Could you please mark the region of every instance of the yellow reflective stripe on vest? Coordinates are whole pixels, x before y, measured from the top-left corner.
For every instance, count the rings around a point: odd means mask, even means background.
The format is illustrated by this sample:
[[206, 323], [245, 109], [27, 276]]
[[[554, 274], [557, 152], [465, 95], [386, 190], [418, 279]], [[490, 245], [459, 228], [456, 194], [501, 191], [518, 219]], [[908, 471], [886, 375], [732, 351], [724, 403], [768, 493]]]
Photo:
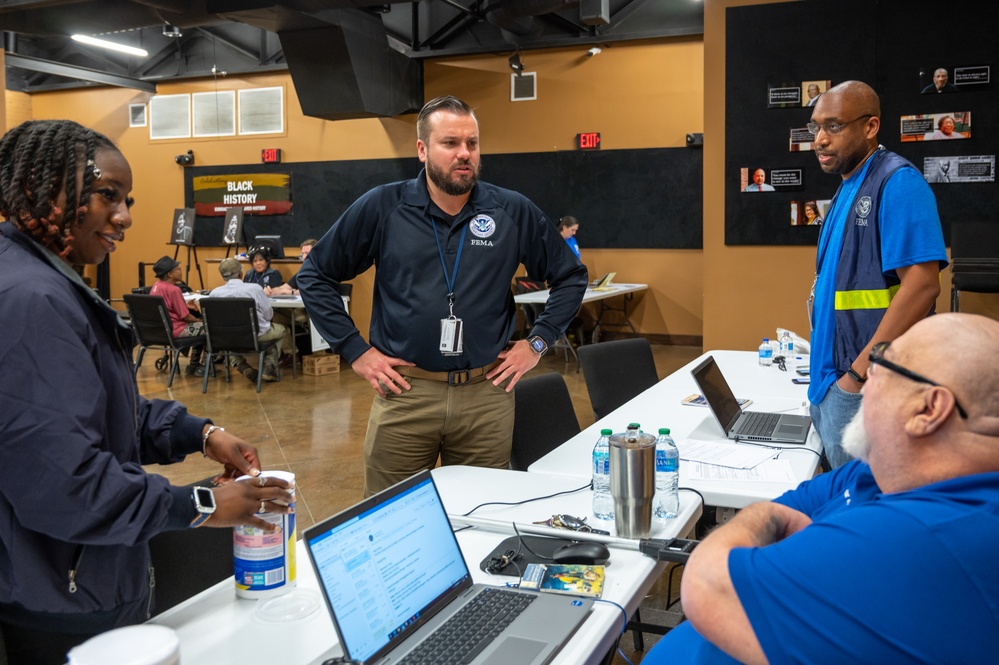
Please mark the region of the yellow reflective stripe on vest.
[[835, 296], [835, 310], [882, 309], [886, 309], [901, 285], [894, 285], [886, 289], [843, 291], [836, 291]]

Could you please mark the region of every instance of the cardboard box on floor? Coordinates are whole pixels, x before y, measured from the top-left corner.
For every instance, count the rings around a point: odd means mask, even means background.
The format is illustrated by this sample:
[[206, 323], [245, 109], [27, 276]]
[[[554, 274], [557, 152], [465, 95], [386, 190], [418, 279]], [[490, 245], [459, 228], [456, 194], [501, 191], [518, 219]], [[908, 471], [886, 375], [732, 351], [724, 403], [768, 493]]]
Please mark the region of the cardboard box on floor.
[[339, 373], [339, 355], [326, 352], [313, 353], [302, 358], [304, 374], [318, 376]]

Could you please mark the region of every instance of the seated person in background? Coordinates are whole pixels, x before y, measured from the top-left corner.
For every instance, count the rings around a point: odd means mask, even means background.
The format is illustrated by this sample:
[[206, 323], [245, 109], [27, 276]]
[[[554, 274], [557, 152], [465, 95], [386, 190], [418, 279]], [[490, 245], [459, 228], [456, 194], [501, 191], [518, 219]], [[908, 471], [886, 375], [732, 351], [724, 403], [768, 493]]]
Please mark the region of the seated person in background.
[[[290, 327], [293, 316], [296, 325], [305, 325], [308, 321], [308, 315], [304, 309], [298, 308], [275, 311], [274, 320]], [[299, 295], [296, 272], [286, 283], [276, 287], [265, 287], [264, 291], [267, 296], [284, 295]], [[301, 245], [300, 259], [305, 260], [312, 248], [318, 241], [314, 239], [307, 239]], [[290, 355], [286, 354], [281, 357], [280, 363], [282, 367], [290, 366], [295, 359]]]
[[[843, 432], [843, 448], [857, 459], [801, 485], [772, 502], [753, 503], [707, 537], [693, 552], [682, 575], [683, 609], [689, 620], [657, 643], [642, 663], [816, 663], [992, 663], [999, 652], [999, 569], [994, 560], [999, 547], [999, 322], [982, 316], [956, 313], [924, 318], [892, 342], [874, 345], [862, 409]], [[928, 611], [925, 598], [945, 600], [947, 611]]]
[[[262, 380], [270, 382], [278, 381], [277, 368], [282, 349], [291, 349], [293, 345], [288, 328], [281, 324], [273, 322], [273, 309], [262, 289], [255, 285], [244, 282], [242, 278], [242, 268], [238, 260], [227, 258], [220, 263], [219, 270], [222, 277], [226, 280], [225, 284], [212, 290], [210, 297], [251, 298], [255, 300], [260, 333], [258, 339], [264, 342], [276, 339], [281, 340], [266, 351], [264, 358], [264, 366], [260, 368], [263, 373]], [[234, 356], [232, 365], [254, 384], [257, 379], [257, 371], [250, 367], [243, 356]]]
[[579, 222], [575, 217], [567, 215], [559, 219], [558, 228], [560, 233], [574, 253], [577, 258], [581, 258], [578, 242], [574, 236], [577, 232], [579, 227]]
[[282, 285], [284, 282], [283, 278], [279, 271], [271, 267], [270, 250], [266, 247], [253, 247], [249, 249], [247, 257], [251, 263], [252, 269], [248, 271], [244, 277], [243, 282], [255, 284], [265, 288], [269, 287], [273, 288]]
[[[175, 338], [200, 336], [204, 334], [204, 327], [201, 321], [188, 306], [178, 285], [181, 281], [181, 263], [167, 256], [163, 256], [152, 267], [157, 280], [150, 290], [150, 294], [163, 297], [172, 325], [172, 333]], [[186, 369], [186, 375], [203, 376], [203, 367], [201, 363], [203, 344], [191, 348], [190, 361]]]
[[[285, 283], [274, 287], [268, 286], [264, 287], [265, 294], [269, 296], [276, 295], [298, 295], [297, 272]], [[304, 261], [313, 247], [318, 241], [315, 239], [308, 239], [301, 244], [300, 259]], [[296, 317], [296, 321], [300, 320]], [[296, 311], [296, 314], [300, 313]]]

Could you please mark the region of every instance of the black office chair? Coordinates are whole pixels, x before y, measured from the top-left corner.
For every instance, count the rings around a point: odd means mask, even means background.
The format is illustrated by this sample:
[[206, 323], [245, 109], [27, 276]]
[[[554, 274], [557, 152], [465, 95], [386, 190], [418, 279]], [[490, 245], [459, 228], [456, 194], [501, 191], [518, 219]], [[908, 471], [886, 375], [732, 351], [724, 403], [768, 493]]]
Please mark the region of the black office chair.
[[999, 222], [957, 221], [951, 225], [951, 267], [952, 273], [951, 312], [959, 312], [959, 299], [961, 291], [980, 293], [999, 293]]
[[[155, 576], [155, 614], [160, 614], [219, 582], [234, 575], [233, 528], [215, 528], [206, 526], [201, 528], [160, 532], [149, 541], [151, 561]], [[211, 477], [193, 484], [211, 487]]]
[[520, 380], [515, 387], [515, 416], [510, 465], [513, 470], [527, 471], [528, 466], [577, 434], [580, 430], [571, 399], [563, 377], [558, 373], [549, 373]]
[[164, 348], [168, 356], [157, 361], [156, 368], [162, 370], [169, 364], [170, 368], [168, 387], [171, 386], [178, 369], [180, 353], [207, 343], [204, 335], [174, 338], [172, 331], [172, 323], [164, 300], [161, 296], [137, 294], [133, 293], [123, 295], [133, 329], [140, 346], [135, 364], [136, 375], [142, 363], [146, 350], [150, 348]]
[[[255, 302], [252, 298], [207, 297], [199, 300], [206, 332], [206, 357], [211, 358], [217, 353], [224, 353], [225, 378], [227, 382], [231, 382], [230, 367], [230, 353], [244, 356], [252, 354], [258, 355], [258, 369], [256, 391], [260, 393], [264, 364], [264, 355], [269, 348], [278, 343], [279, 339], [263, 342], [258, 339], [259, 325]], [[208, 379], [211, 372], [206, 369], [203, 384], [203, 394], [207, 391]], [[276, 371], [280, 372], [280, 367], [275, 367]]]
[[634, 338], [593, 344], [580, 347], [578, 351], [583, 369], [584, 378], [595, 417], [599, 420], [659, 381], [654, 359], [649, 342], [643, 338]]

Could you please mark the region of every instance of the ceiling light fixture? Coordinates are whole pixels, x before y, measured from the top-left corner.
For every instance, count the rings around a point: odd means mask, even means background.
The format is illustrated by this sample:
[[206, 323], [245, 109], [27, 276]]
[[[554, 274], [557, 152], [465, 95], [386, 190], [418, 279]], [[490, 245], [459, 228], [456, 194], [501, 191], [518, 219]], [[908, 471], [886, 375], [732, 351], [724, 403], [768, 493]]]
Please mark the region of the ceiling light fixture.
[[183, 36], [183, 32], [179, 27], [169, 24], [164, 24], [162, 31], [163, 36], [167, 38], [179, 38]]
[[75, 34], [71, 36], [73, 40], [81, 43], [117, 51], [133, 55], [144, 57], [149, 56], [146, 50], [116, 43], [84, 35]]

